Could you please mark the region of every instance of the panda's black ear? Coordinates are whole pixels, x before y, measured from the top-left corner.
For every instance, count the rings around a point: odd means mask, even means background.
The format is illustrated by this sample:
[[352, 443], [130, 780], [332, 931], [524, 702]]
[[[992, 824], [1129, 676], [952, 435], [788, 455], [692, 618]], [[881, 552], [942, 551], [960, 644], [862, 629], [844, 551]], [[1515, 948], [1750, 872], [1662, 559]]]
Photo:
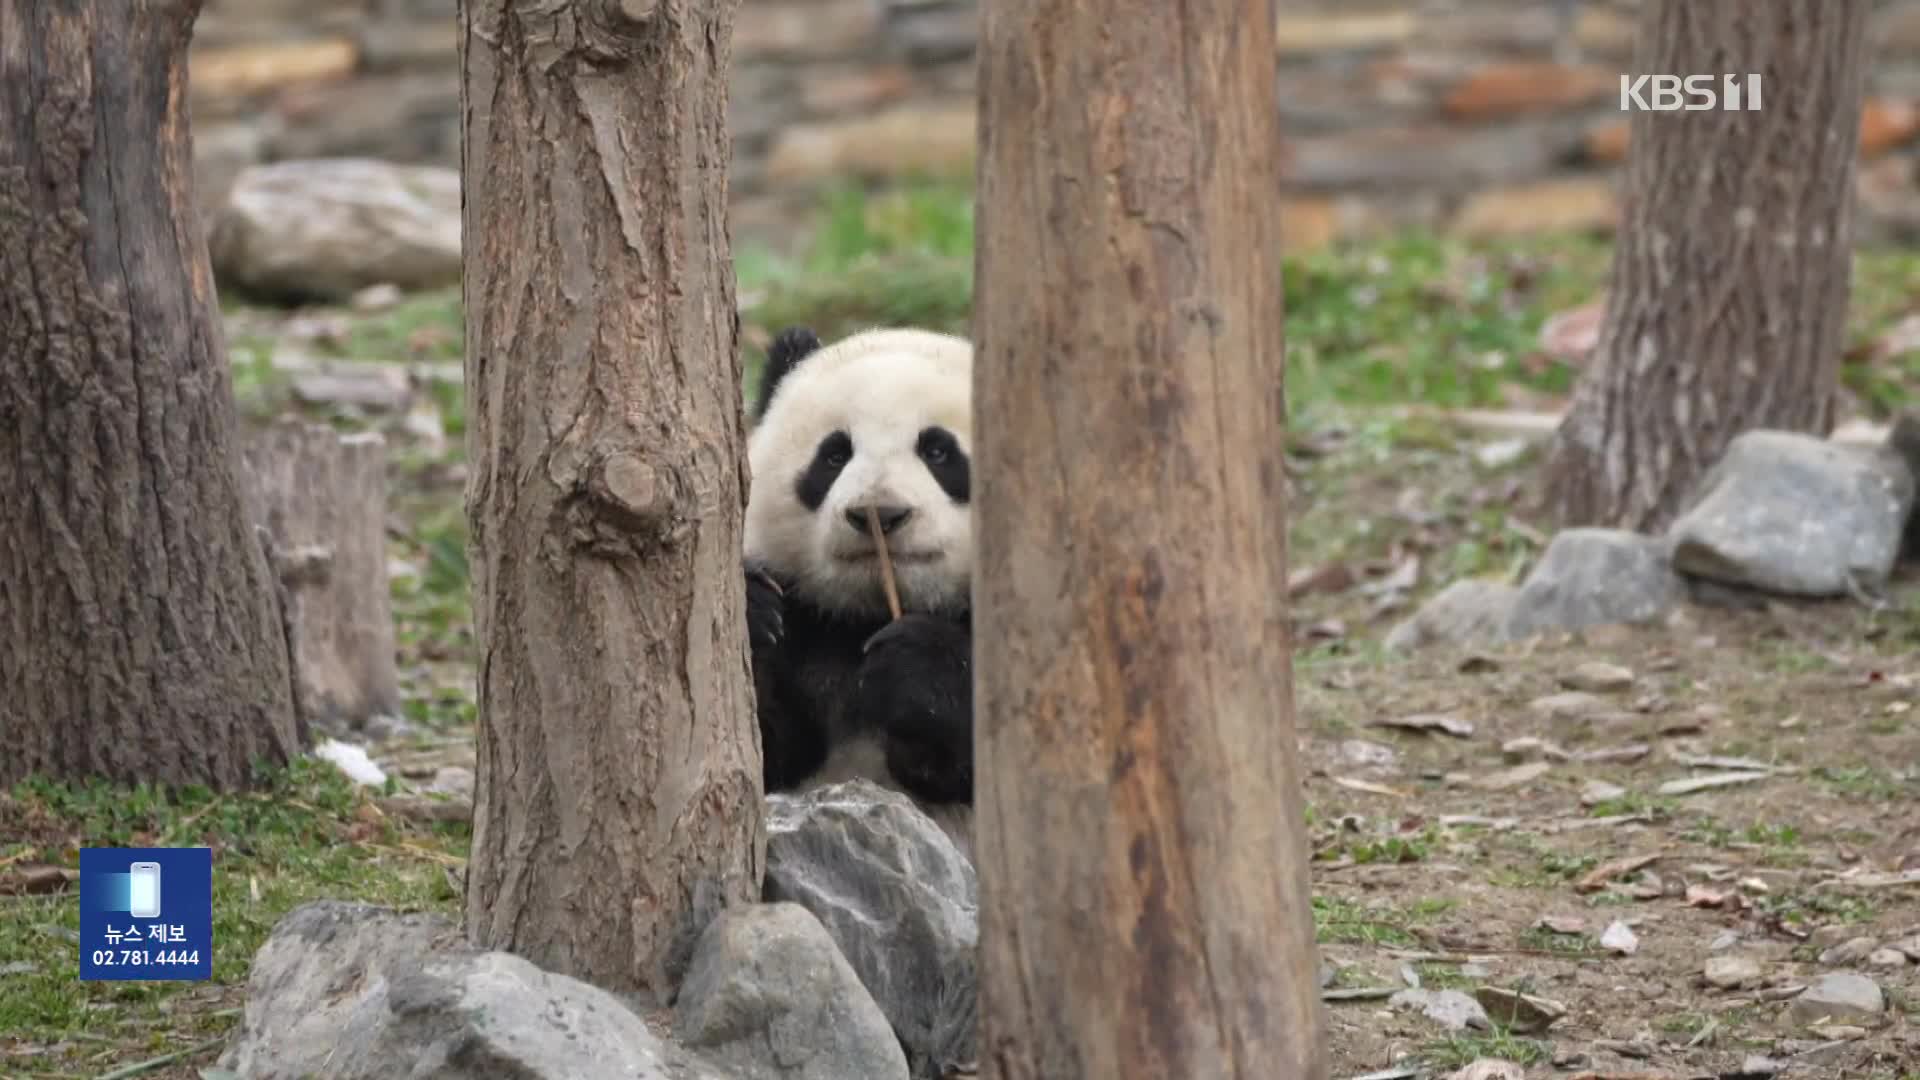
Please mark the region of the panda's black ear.
[[759, 390], [753, 411], [753, 419], [757, 422], [763, 415], [778, 385], [801, 361], [820, 348], [821, 342], [813, 330], [803, 326], [793, 326], [778, 332], [768, 350], [766, 361], [762, 371]]

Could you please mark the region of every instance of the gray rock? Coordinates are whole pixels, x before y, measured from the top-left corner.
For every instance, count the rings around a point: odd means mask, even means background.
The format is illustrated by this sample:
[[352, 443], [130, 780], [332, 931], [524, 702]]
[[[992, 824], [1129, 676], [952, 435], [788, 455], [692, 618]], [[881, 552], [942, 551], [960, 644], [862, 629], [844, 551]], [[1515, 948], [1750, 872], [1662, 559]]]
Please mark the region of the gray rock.
[[1710, 957], [1704, 964], [1703, 975], [1708, 983], [1723, 990], [1729, 990], [1756, 983], [1763, 977], [1762, 968], [1757, 960], [1749, 956], [1738, 954], [1723, 954]]
[[458, 284], [461, 273], [461, 201], [459, 172], [439, 167], [397, 165], [369, 159], [288, 160], [241, 170], [212, 225], [208, 250], [221, 283], [273, 299], [346, 302], [361, 289], [384, 282], [409, 290]]
[[1867, 957], [1867, 965], [1874, 968], [1889, 969], [1903, 968], [1908, 962], [1908, 956], [1902, 949], [1889, 947], [1876, 950]]
[[1871, 978], [1854, 972], [1836, 972], [1821, 976], [1794, 1000], [1790, 1009], [1790, 1017], [1796, 1024], [1809, 1025], [1817, 1023], [1869, 1023], [1878, 1019], [1886, 1010], [1885, 996], [1880, 986]]
[[1412, 616], [1395, 627], [1384, 640], [1384, 647], [1391, 651], [1406, 652], [1432, 644], [1497, 643], [1504, 640], [1504, 626], [1518, 591], [1513, 586], [1483, 579], [1463, 579], [1454, 583], [1428, 601]]
[[859, 780], [822, 787], [801, 796], [769, 796], [766, 900], [797, 902], [819, 919], [899, 1035], [915, 1077], [933, 1077], [974, 1059], [977, 1022], [977, 883], [974, 868], [946, 831], [901, 794]]
[[1905, 523], [1915, 501], [1915, 478], [1897, 452], [1848, 446], [1808, 435], [1779, 431], [1749, 431], [1735, 438], [1668, 531], [1673, 567], [1682, 572], [1728, 584], [1790, 595], [1839, 596], [1882, 588], [1900, 550]]
[[1861, 963], [1879, 947], [1879, 943], [1872, 937], [1856, 936], [1821, 951], [1818, 957], [1819, 962], [1824, 965], [1839, 967], [1851, 966]]
[[1576, 528], [1557, 533], [1518, 591], [1504, 630], [1510, 638], [1523, 638], [1556, 631], [1571, 631], [1599, 625], [1645, 623], [1663, 618], [1683, 597], [1682, 583], [1667, 562], [1661, 542], [1635, 533], [1612, 529]]
[[738, 1080], [907, 1080], [906, 1057], [886, 1018], [816, 917], [799, 905], [780, 903], [731, 908], [712, 921], [698, 942], [676, 1006], [675, 1031], [682, 1041], [730, 1070]]
[[1418, 1012], [1447, 1030], [1460, 1031], [1469, 1029], [1490, 1030], [1492, 1025], [1485, 1009], [1475, 998], [1459, 990], [1441, 990], [1409, 989], [1397, 992], [1387, 1001], [1390, 1008]]
[[1592, 716], [1610, 711], [1612, 705], [1606, 700], [1586, 691], [1570, 690], [1536, 698], [1528, 703], [1528, 710], [1547, 719], [1554, 720], [1576, 719]]
[[726, 1080], [720, 1072], [657, 1035], [615, 996], [582, 982], [543, 971], [517, 956], [471, 948], [454, 925], [437, 917], [352, 903], [321, 901], [297, 908], [282, 919], [254, 958], [242, 1026], [219, 1064], [242, 1078], [326, 1077], [330, 1080], [384, 1080], [399, 1075], [445, 1080]]
[[1631, 689], [1636, 681], [1632, 670], [1622, 666], [1598, 661], [1586, 661], [1560, 676], [1561, 685], [1570, 690], [1594, 693], [1619, 693]]

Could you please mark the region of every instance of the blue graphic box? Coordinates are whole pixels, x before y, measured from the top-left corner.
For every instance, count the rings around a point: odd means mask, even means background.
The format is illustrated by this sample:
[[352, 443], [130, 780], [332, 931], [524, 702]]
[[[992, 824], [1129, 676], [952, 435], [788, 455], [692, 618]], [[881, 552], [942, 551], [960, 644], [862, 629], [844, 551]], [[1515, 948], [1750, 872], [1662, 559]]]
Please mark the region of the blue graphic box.
[[208, 980], [212, 969], [211, 848], [83, 848], [80, 852], [80, 976], [82, 980], [148, 981], [155, 980]]

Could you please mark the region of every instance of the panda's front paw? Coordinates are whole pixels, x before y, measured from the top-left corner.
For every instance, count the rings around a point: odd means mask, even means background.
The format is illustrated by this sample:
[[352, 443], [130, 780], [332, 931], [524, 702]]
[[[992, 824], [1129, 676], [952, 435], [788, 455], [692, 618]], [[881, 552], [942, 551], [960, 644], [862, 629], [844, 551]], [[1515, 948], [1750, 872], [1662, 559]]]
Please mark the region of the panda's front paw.
[[784, 639], [784, 595], [778, 583], [764, 569], [748, 566], [746, 570], [747, 600], [747, 622], [751, 644], [758, 648], [776, 648]]
[[919, 613], [908, 613], [894, 620], [868, 638], [861, 648], [871, 664], [876, 657], [897, 656], [904, 653], [913, 653], [929, 659], [940, 656], [965, 656], [969, 644], [965, 630], [951, 620]]
[[894, 777], [918, 798], [944, 803], [970, 800], [972, 788], [972, 748], [970, 638], [965, 624], [935, 616], [906, 615], [873, 634], [866, 643], [860, 683], [860, 708], [885, 735], [887, 764]]

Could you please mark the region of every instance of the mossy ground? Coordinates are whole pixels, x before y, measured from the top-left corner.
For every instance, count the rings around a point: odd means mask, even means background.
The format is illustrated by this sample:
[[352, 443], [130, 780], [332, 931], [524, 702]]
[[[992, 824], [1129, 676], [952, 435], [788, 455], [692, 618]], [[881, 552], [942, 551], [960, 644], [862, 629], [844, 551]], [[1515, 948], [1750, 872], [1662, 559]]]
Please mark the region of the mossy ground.
[[[1519, 986], [1569, 1004], [1570, 1015], [1545, 1036], [1496, 1031], [1455, 1037], [1366, 1000], [1329, 1006], [1335, 1076], [1376, 1070], [1410, 1049], [1439, 1066], [1499, 1055], [1551, 1076], [1554, 1056], [1621, 1064], [1618, 1049], [1638, 1047], [1671, 1075], [1705, 1074], [1779, 1047], [1778, 1003], [1704, 988], [1695, 980], [1711, 940], [1727, 929], [1749, 935], [1782, 982], [1815, 970], [1799, 934], [1837, 924], [1885, 938], [1920, 932], [1917, 891], [1832, 884], [1847, 869], [1920, 860], [1920, 580], [1909, 570], [1880, 612], [1845, 603], [1746, 612], [1692, 611], [1665, 627], [1537, 643], [1464, 664], [1456, 652], [1390, 661], [1375, 643], [1409, 607], [1461, 576], [1514, 573], [1536, 554], [1544, 532], [1516, 499], [1532, 459], [1489, 469], [1475, 462], [1468, 433], [1379, 408], [1399, 404], [1536, 407], [1564, 393], [1577, 373], [1536, 348], [1543, 319], [1592, 298], [1605, 284], [1607, 246], [1578, 236], [1492, 247], [1405, 235], [1286, 263], [1291, 439], [1302, 451], [1294, 488], [1292, 566], [1349, 565], [1364, 583], [1417, 556], [1418, 584], [1398, 605], [1353, 588], [1298, 599], [1297, 689], [1321, 939], [1344, 987], [1397, 984], [1410, 966], [1428, 987]], [[308, 898], [345, 897], [459, 915], [454, 869], [466, 855], [467, 829], [391, 819], [325, 764], [306, 762], [270, 774], [258, 793], [225, 796], [26, 783], [0, 798], [0, 1076], [93, 1077], [150, 1063], [138, 1076], [196, 1078], [238, 1016], [249, 959], [277, 918]], [[870, 324], [912, 323], [965, 331], [972, 297], [972, 208], [963, 191], [930, 187], [880, 196], [835, 195], [800, 255], [737, 254], [749, 369], [780, 326], [808, 323], [829, 339]], [[393, 443], [394, 556], [418, 571], [393, 583], [413, 739], [385, 753], [415, 775], [471, 759], [472, 681], [460, 452], [464, 418], [457, 380], [433, 391], [446, 441]], [[80, 845], [207, 844], [215, 848], [216, 966], [210, 984], [83, 984], [76, 979], [78, 911], [73, 892], [9, 894], [29, 865], [75, 868]], [[458, 362], [462, 334], [457, 292], [416, 296], [380, 314], [264, 311], [228, 304], [238, 398], [253, 417], [288, 405], [273, 354], [288, 347], [372, 362]], [[1914, 1080], [1920, 966], [1877, 976], [1891, 993], [1891, 1023], [1842, 1049], [1825, 1075]], [[1537, 719], [1525, 706], [1581, 659], [1620, 662], [1640, 675], [1619, 716], [1598, 724]], [[1852, 340], [1867, 343], [1908, 312], [1920, 257], [1867, 252], [1858, 260]], [[1607, 766], [1566, 764], [1511, 788], [1477, 786], [1508, 765], [1500, 744], [1520, 734], [1550, 738], [1576, 750], [1645, 742], [1646, 758]], [[1657, 796], [1658, 783], [1687, 773], [1670, 755], [1682, 750], [1770, 761], [1793, 769], [1756, 784], [1682, 797]], [[1920, 396], [1920, 352], [1847, 366], [1850, 411], [1877, 417]], [[1660, 855], [1637, 879], [1699, 885], [1736, 897], [1713, 908], [1573, 886], [1598, 865], [1637, 853]], [[1392, 733], [1374, 720], [1439, 710], [1476, 724], [1466, 740]], [[1593, 940], [1613, 917], [1634, 918], [1642, 949], [1630, 958], [1599, 952]], [[1581, 805], [1582, 786], [1600, 778], [1627, 792], [1597, 806]], [[1367, 765], [1346, 742], [1357, 738], [1392, 748], [1393, 762]], [[1581, 920], [1572, 934], [1541, 929], [1543, 915]]]

